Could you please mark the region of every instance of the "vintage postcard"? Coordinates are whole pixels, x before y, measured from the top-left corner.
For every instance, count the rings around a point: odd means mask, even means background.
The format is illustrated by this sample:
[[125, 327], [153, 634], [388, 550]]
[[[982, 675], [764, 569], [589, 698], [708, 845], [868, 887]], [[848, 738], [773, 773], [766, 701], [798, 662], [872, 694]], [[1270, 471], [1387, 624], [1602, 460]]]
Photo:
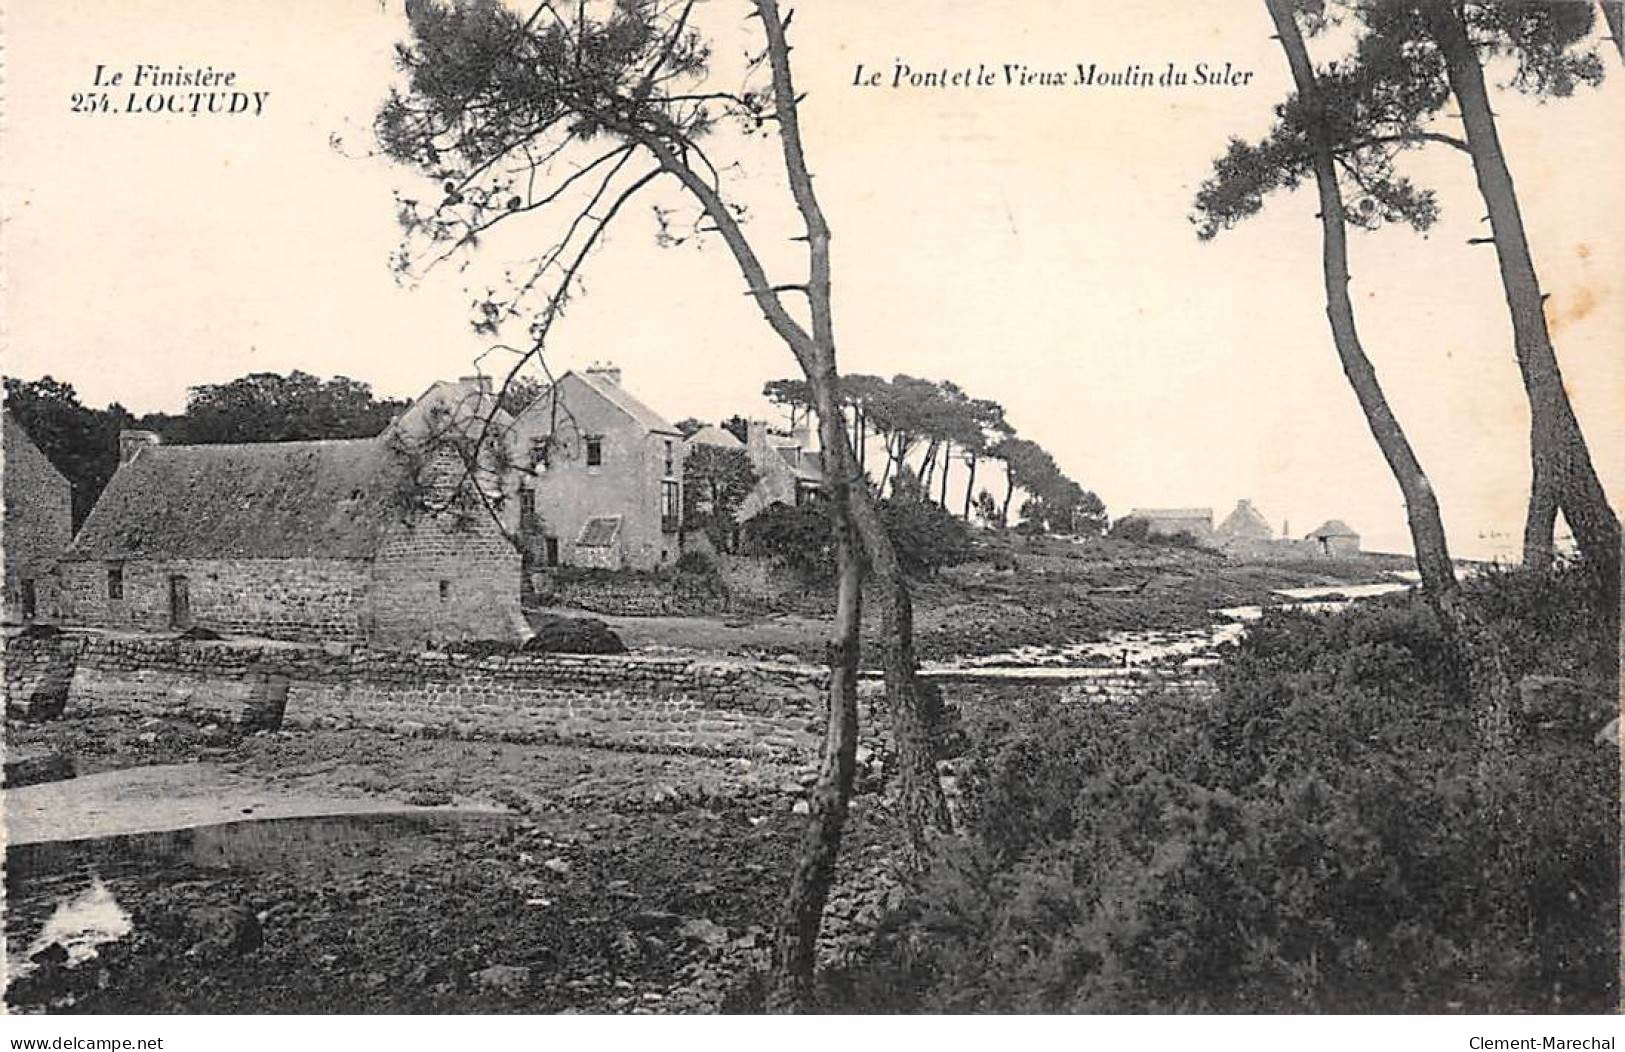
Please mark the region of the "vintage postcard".
[[8, 0], [0, 12], [0, 314], [4, 404], [5, 1006], [19, 1028], [65, 1014], [1551, 1015], [1449, 1032], [1474, 1048], [1612, 1048], [1621, 987], [1618, 768], [1620, 505], [1625, 489], [1625, 34], [1620, 3], [1559, 0], [1225, 0], [1221, 3], [788, 0]]

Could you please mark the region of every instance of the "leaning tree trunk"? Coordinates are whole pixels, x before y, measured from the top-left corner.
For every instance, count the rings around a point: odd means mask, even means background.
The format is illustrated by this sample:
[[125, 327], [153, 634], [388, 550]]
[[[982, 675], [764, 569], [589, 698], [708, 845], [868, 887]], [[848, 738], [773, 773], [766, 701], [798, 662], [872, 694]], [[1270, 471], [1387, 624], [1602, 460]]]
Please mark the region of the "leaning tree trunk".
[[947, 508], [946, 500], [949, 482], [949, 471], [952, 460], [952, 453], [953, 447], [952, 443], [947, 443], [943, 451], [939, 489], [939, 504], [946, 512]]
[[1003, 500], [1000, 513], [1000, 528], [1008, 528], [1009, 520], [1009, 510], [1013, 497], [1015, 486], [1007, 461], [1006, 466], [1007, 483], [1006, 494]]
[[[838, 571], [835, 623], [831, 647], [828, 725], [817, 779], [809, 800], [809, 813], [788, 892], [779, 919], [774, 976], [767, 1007], [774, 1012], [807, 1012], [815, 1006], [814, 972], [818, 934], [833, 878], [854, 781], [858, 722], [856, 685], [860, 644], [862, 585], [862, 551], [850, 514], [853, 463], [835, 464], [826, 456], [823, 485], [831, 515]], [[822, 362], [828, 372], [813, 382], [819, 410], [821, 441], [826, 450], [848, 449], [844, 424], [830, 395], [833, 357]]]
[[[1384, 394], [1358, 336], [1348, 289], [1346, 219], [1333, 156], [1325, 137], [1325, 122], [1316, 115], [1310, 133], [1323, 234], [1323, 269], [1329, 319], [1337, 352], [1373, 435], [1405, 497], [1408, 519], [1426, 596], [1449, 633], [1466, 669], [1471, 696], [1482, 699], [1477, 715], [1487, 763], [1500, 754], [1508, 733], [1511, 687], [1502, 651], [1494, 633], [1463, 599], [1455, 578], [1435, 495]], [[1299, 96], [1314, 103], [1318, 96], [1318, 85], [1289, 0], [1265, 0], [1293, 73]]]
[[[1435, 494], [1404, 432], [1390, 406], [1358, 336], [1349, 289], [1345, 211], [1333, 156], [1325, 135], [1323, 118], [1317, 114], [1311, 126], [1313, 160], [1323, 237], [1323, 272], [1327, 301], [1326, 310], [1337, 354], [1371, 431], [1405, 499], [1407, 518], [1425, 591], [1436, 597], [1455, 590], [1456, 581]], [[1313, 103], [1318, 97], [1317, 81], [1288, 0], [1266, 0], [1300, 97]]]
[[964, 500], [964, 518], [968, 524], [971, 518], [972, 497], [978, 463], [978, 458], [973, 452], [967, 459], [968, 475]]
[[[1542, 296], [1513, 183], [1499, 139], [1481, 67], [1457, 5], [1444, 3], [1428, 6], [1431, 30], [1444, 58], [1451, 89], [1457, 99], [1480, 192], [1485, 202], [1514, 333], [1516, 356], [1531, 409], [1532, 493], [1542, 502], [1550, 499], [1542, 491], [1547, 479], [1585, 560], [1612, 581], [1617, 581], [1620, 558], [1620, 522], [1609, 505], [1563, 383], [1544, 313]], [[1540, 509], [1532, 508], [1528, 525], [1539, 528], [1546, 521], [1543, 502]], [[1550, 542], [1548, 534], [1534, 554], [1536, 562]]]
[[[844, 474], [848, 511], [862, 544], [881, 609], [882, 662], [888, 708], [899, 768], [899, 803], [913, 858], [919, 859], [930, 831], [951, 831], [952, 825], [937, 767], [934, 734], [935, 717], [916, 681], [911, 595], [892, 543], [883, 526], [873, 496], [857, 477], [843, 427], [820, 424], [833, 446], [826, 453], [826, 470]], [[807, 296], [812, 320], [811, 353], [813, 369], [803, 358], [804, 372], [827, 370], [828, 377], [838, 376], [832, 315], [829, 247], [832, 234], [817, 200], [801, 143], [796, 93], [792, 83], [788, 46], [776, 0], [756, 0], [757, 12], [763, 22], [788, 183], [806, 228], [809, 257]]]

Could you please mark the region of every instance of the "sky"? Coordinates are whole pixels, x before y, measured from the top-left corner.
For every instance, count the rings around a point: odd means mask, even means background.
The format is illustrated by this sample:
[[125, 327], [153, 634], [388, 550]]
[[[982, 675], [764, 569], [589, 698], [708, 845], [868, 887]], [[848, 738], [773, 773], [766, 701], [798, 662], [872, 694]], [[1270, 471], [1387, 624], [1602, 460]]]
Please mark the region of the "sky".
[[[1010, 420], [1119, 515], [1137, 506], [1210, 506], [1220, 518], [1242, 497], [1298, 535], [1335, 516], [1356, 527], [1373, 550], [1409, 550], [1400, 497], [1342, 375], [1326, 327], [1313, 189], [1272, 197], [1261, 215], [1205, 244], [1189, 222], [1192, 196], [1230, 136], [1260, 136], [1291, 81], [1262, 3], [1234, 0], [1193, 7], [1140, 0], [1042, 5], [1001, 0], [820, 1], [800, 5], [791, 31], [807, 152], [831, 227], [837, 336], [842, 370], [945, 378], [1004, 405]], [[371, 117], [395, 77], [390, 48], [405, 32], [398, 0], [294, 0], [226, 5], [205, 0], [12, 0], [3, 11], [7, 63], [1, 164], [4, 373], [71, 381], [87, 404], [178, 411], [189, 386], [290, 369], [366, 380], [380, 395], [413, 396], [436, 379], [466, 374], [492, 342], [468, 326], [473, 296], [558, 233], [544, 216], [497, 232], [474, 256], [403, 283], [389, 266], [400, 239], [392, 193], [429, 194], [419, 175], [372, 156]], [[1351, 268], [1363, 342], [1440, 498], [1454, 553], [1479, 558], [1513, 552], [1527, 490], [1527, 416], [1491, 247], [1466, 243], [1486, 232], [1467, 157], [1442, 148], [1408, 155], [1405, 172], [1438, 191], [1443, 218], [1425, 237], [1403, 229], [1353, 236]], [[1625, 493], [1624, 306], [1625, 72], [1610, 45], [1604, 87], [1544, 105], [1502, 90], [1495, 101], [1569, 389], [1610, 494]], [[771, 415], [759, 389], [795, 365], [747, 299], [731, 256], [707, 238], [661, 248], [649, 205], [683, 206], [675, 190], [660, 190], [612, 231], [549, 345], [552, 370], [613, 360], [631, 390], [670, 419]], [[138, 63], [234, 70], [238, 89], [269, 92], [257, 117], [72, 113], [72, 94], [94, 91], [97, 65], [130, 77]], [[1250, 73], [1240, 85], [891, 87], [894, 70], [1070, 70], [1079, 62], [1105, 70], [1212, 67]], [[740, 164], [726, 174], [779, 281], [794, 281], [793, 219], [771, 140], [717, 144]], [[722, 77], [747, 42], [741, 0], [706, 0], [699, 23], [714, 32]], [[858, 66], [883, 76], [879, 87], [857, 86]]]

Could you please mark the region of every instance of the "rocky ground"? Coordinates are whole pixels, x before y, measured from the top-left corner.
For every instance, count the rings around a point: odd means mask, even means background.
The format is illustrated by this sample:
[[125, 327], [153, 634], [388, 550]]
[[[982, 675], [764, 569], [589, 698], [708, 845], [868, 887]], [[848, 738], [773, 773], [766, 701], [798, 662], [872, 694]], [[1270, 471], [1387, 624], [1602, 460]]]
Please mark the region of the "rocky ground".
[[[291, 792], [390, 799], [415, 805], [498, 804], [510, 813], [499, 824], [444, 822], [406, 830], [359, 816], [339, 841], [284, 822], [275, 850], [207, 862], [184, 850], [157, 850], [135, 857], [84, 845], [14, 855], [6, 871], [7, 946], [28, 972], [6, 991], [10, 1008], [26, 1012], [605, 1012], [750, 1010], [800, 829], [807, 770], [770, 761], [658, 755], [574, 747], [391, 736], [371, 731], [241, 731], [174, 720], [92, 717], [6, 727], [7, 745], [71, 757], [78, 774], [198, 760]], [[996, 653], [1021, 645], [1069, 643], [1130, 629], [1173, 629], [1208, 625], [1214, 608], [1269, 600], [1276, 588], [1379, 580], [1404, 564], [1377, 559], [1283, 565], [1231, 563], [1208, 553], [1097, 541], [1087, 544], [1018, 539], [1009, 557], [955, 567], [916, 589], [919, 649], [926, 660]], [[634, 649], [668, 647], [719, 654], [819, 658], [827, 640], [817, 595], [803, 612], [754, 617], [606, 618]], [[843, 849], [842, 875], [826, 917], [826, 961], [860, 951], [864, 929], [898, 892], [885, 875], [896, 831], [868, 766]], [[89, 896], [130, 929], [87, 959], [44, 933], [62, 908]], [[999, 707], [997, 697], [966, 708], [970, 721]]]
[[[163, 720], [131, 727], [95, 718], [10, 727], [12, 740], [77, 754], [80, 772], [203, 759], [307, 789], [365, 794], [387, 788], [423, 804], [465, 800], [506, 803], [514, 815], [499, 826], [442, 824], [402, 833], [395, 826], [372, 829], [364, 816], [340, 843], [324, 835], [302, 845], [298, 825], [285, 826], [276, 848], [224, 864], [201, 864], [184, 851], [121, 855], [109, 847], [60, 846], [8, 866], [6, 932], [10, 952], [33, 957], [30, 974], [12, 984], [6, 997], [12, 1010], [68, 1012], [688, 1012], [751, 1007], [753, 970], [765, 965], [770, 931], [800, 830], [801, 772], [726, 760], [389, 736], [367, 732], [264, 732], [246, 735]], [[893, 840], [884, 804], [873, 794], [862, 796], [849, 829], [846, 875], [835, 897], [826, 953], [844, 954], [860, 912], [880, 909], [879, 861]], [[99, 947], [94, 959], [71, 962], [60, 944], [40, 945], [40, 933], [57, 910], [99, 882], [129, 919], [130, 934]]]
[[[921, 660], [938, 661], [1002, 653], [1021, 646], [1055, 646], [1100, 640], [1116, 632], [1194, 629], [1212, 624], [1214, 609], [1280, 602], [1279, 588], [1349, 585], [1392, 580], [1391, 572], [1413, 568], [1410, 558], [1372, 554], [1332, 559], [1234, 560], [1215, 552], [1097, 538], [1071, 539], [1011, 536], [990, 541], [978, 560], [945, 569], [932, 579], [914, 583], [916, 647]], [[618, 616], [595, 611], [633, 650], [668, 649], [761, 658], [785, 656], [821, 661], [827, 644], [832, 596], [814, 584], [781, 610], [756, 613], [726, 612], [657, 616]], [[866, 651], [877, 654], [878, 618], [870, 616], [866, 625]], [[579, 616], [583, 611], [560, 607], [545, 612]]]

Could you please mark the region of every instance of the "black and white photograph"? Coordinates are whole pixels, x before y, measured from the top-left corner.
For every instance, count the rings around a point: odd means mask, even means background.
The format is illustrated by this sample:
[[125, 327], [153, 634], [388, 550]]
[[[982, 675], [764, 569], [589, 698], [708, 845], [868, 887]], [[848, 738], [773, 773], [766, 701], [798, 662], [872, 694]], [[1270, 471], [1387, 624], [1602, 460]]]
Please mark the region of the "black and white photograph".
[[[1351, 1048], [1614, 1049], [1621, 1029], [1620, 500], [1625, 497], [1625, 5], [1615, 0], [1224, 0], [1220, 3], [783, 0], [10, 0], [0, 10], [0, 369], [4, 374], [3, 1016], [13, 1048], [339, 1047], [676, 1036], [603, 1016], [757, 1016], [733, 1041], [1065, 1042]], [[927, 1016], [913, 1038], [849, 1025], [852, 1016]], [[509, 1016], [600, 1017], [557, 1030]], [[1395, 1019], [1451, 1016], [1429, 1039]]]

